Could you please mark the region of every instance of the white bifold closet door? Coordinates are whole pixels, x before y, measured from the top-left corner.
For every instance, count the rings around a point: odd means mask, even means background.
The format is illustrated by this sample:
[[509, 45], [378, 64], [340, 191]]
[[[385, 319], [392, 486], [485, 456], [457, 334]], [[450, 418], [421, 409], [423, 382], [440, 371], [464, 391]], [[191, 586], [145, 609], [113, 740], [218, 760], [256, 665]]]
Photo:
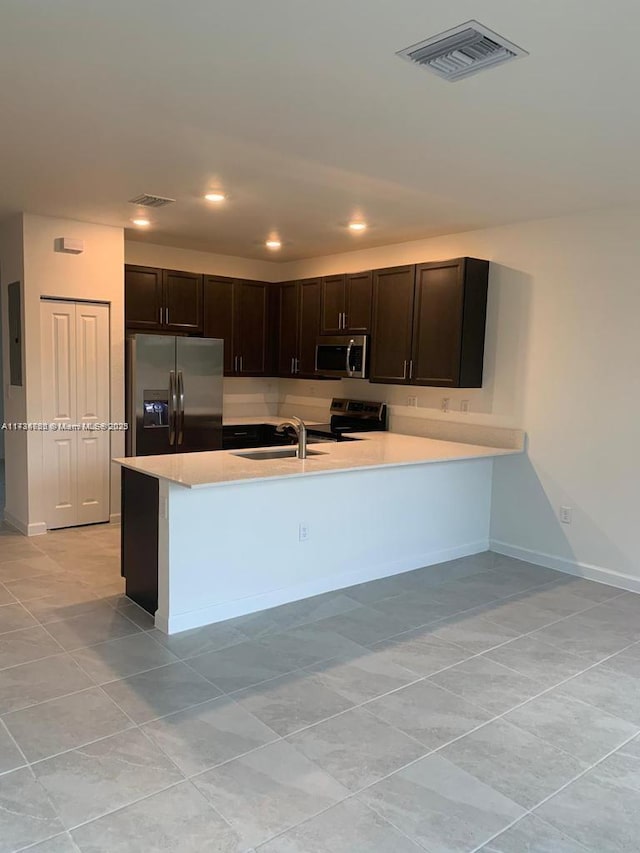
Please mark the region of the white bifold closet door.
[[109, 521], [110, 433], [106, 430], [80, 429], [84, 425], [109, 423], [109, 305], [97, 303], [41, 300], [41, 334], [43, 421], [56, 427], [43, 432], [43, 447], [45, 519], [48, 529]]

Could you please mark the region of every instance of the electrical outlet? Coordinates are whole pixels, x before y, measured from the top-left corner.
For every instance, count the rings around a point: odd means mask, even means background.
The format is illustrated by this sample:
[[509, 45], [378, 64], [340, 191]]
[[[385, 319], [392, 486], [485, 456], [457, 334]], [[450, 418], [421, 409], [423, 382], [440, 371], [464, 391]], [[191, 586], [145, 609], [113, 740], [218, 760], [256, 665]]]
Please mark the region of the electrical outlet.
[[561, 523], [568, 525], [572, 523], [572, 508], [568, 506], [561, 506], [560, 509], [559, 515]]
[[309, 528], [307, 524], [302, 521], [299, 525], [299, 542], [307, 541], [309, 538]]
[[441, 411], [445, 412], [449, 412], [450, 408], [450, 398], [446, 397], [443, 397], [441, 401]]
[[417, 407], [417, 396], [408, 396], [407, 399], [407, 406], [412, 407]]
[[470, 401], [468, 400], [462, 400], [460, 403], [460, 411], [463, 413], [468, 413], [470, 409]]

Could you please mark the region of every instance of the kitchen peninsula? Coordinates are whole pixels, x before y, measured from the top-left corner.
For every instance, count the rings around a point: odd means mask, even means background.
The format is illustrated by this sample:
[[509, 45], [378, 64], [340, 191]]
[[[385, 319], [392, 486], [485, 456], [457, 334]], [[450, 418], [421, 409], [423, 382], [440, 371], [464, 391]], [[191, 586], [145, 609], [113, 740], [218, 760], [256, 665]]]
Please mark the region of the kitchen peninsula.
[[156, 627], [169, 634], [220, 621], [366, 581], [488, 550], [493, 457], [521, 452], [519, 448], [500, 448], [452, 442], [383, 432], [353, 435], [360, 440], [316, 446], [306, 460], [295, 458], [252, 459], [246, 451], [222, 451], [115, 459], [123, 468], [122, 557], [128, 595], [155, 615]]

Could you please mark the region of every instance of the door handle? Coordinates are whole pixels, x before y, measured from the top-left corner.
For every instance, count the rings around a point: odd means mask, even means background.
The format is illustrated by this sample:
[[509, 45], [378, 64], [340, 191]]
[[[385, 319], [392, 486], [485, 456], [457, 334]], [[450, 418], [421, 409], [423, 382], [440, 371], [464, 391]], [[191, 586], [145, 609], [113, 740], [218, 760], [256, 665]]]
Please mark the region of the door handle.
[[170, 446], [174, 446], [175, 442], [176, 432], [177, 402], [175, 370], [169, 370], [169, 442]]
[[182, 445], [184, 436], [184, 420], [185, 416], [184, 411], [184, 384], [182, 371], [178, 371], [178, 399], [179, 411], [178, 415], [179, 419], [179, 425], [177, 443], [178, 445]]
[[296, 357], [294, 360], [294, 373], [297, 374], [299, 373], [299, 359]]
[[237, 373], [238, 371], [238, 355], [234, 356], [234, 373]]
[[403, 362], [403, 379], [406, 380], [407, 376], [407, 367], [408, 363], [406, 359]]
[[294, 357], [291, 357], [290, 369], [290, 373], [293, 375], [295, 372], [295, 361]]
[[162, 325], [163, 323], [163, 310], [161, 306], [159, 309], [159, 325]]
[[347, 315], [348, 314], [344, 313], [342, 315], [342, 329], [345, 330], [347, 329]]
[[338, 316], [338, 327], [340, 331], [342, 328], [342, 313], [340, 312]]
[[413, 377], [413, 360], [412, 358], [409, 362], [409, 379], [411, 380]]
[[167, 306], [165, 309], [165, 321], [166, 325], [169, 325], [169, 309]]
[[239, 356], [239, 372], [242, 373], [243, 371], [243, 356]]
[[353, 372], [351, 366], [350, 360], [352, 348], [355, 342], [352, 338], [347, 346], [346, 357], [346, 372], [349, 377], [353, 376]]

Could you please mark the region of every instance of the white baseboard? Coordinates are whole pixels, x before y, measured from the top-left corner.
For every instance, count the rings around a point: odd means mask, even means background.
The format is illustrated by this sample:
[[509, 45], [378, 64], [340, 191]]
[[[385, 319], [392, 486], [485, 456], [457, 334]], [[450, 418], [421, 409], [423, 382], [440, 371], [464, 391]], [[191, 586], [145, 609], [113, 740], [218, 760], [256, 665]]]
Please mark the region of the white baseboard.
[[431, 552], [397, 562], [360, 569], [354, 572], [320, 578], [301, 584], [237, 600], [226, 602], [199, 610], [180, 614], [174, 614], [170, 619], [158, 610], [155, 615], [155, 626], [166, 633], [171, 634], [223, 621], [325, 593], [413, 570], [484, 552], [490, 548], [488, 540], [479, 541]]
[[490, 539], [490, 550], [501, 554], [576, 576], [609, 585], [624, 590], [635, 592], [640, 592], [640, 578], [611, 569], [524, 548], [498, 540]]
[[121, 520], [121, 513], [119, 512], [117, 513], [111, 513], [109, 517], [109, 522], [113, 524], [120, 524]]
[[26, 524], [16, 518], [9, 512], [5, 508], [4, 513], [4, 521], [12, 527], [24, 535], [31, 537], [46, 534], [47, 530], [46, 523], [42, 522]]

